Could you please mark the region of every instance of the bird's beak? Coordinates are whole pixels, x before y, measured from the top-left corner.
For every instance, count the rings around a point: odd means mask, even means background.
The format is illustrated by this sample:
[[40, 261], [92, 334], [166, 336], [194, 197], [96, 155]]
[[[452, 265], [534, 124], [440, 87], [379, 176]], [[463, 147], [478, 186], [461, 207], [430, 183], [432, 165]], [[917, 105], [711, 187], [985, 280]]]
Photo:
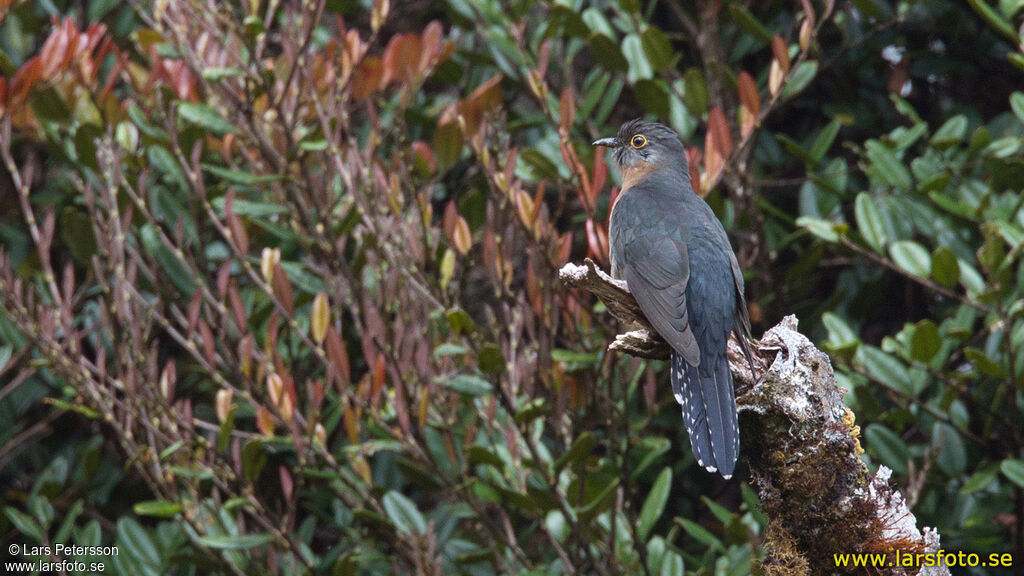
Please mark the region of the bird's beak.
[[617, 139], [613, 137], [604, 138], [594, 141], [592, 145], [595, 146], [602, 146], [610, 148], [618, 148], [620, 145]]

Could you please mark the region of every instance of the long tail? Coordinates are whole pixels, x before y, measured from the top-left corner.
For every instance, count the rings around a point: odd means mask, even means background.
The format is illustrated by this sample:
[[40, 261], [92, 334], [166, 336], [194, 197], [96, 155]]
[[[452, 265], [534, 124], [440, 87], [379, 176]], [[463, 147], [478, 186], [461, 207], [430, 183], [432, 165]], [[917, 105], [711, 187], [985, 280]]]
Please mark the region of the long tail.
[[685, 424], [689, 434], [692, 448], [698, 463], [710, 472], [719, 471], [725, 479], [730, 478], [735, 468], [739, 449], [739, 439], [738, 422], [731, 374], [727, 358], [724, 353], [717, 357], [703, 356], [699, 366], [691, 366], [681, 356], [672, 353], [671, 383], [676, 400], [681, 404]]

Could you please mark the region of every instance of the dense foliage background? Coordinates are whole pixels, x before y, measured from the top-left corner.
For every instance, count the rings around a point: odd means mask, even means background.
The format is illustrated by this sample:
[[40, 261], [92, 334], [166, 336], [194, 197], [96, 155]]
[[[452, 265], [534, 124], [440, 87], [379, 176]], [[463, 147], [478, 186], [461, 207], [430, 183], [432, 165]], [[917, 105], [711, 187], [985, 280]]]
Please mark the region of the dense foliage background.
[[745, 271], [756, 335], [788, 313], [832, 356], [872, 465], [888, 465], [922, 524], [940, 528], [946, 550], [1024, 553], [1024, 265], [1024, 52], [1024, 2], [643, 0], [233, 1], [2, 0], [0, 9], [0, 360], [0, 541], [119, 545], [106, 570], [126, 574], [757, 574], [766, 521], [741, 469], [730, 483], [699, 470], [692, 457], [661, 365], [603, 352], [617, 325], [589, 296], [564, 290], [556, 279], [562, 263], [607, 255], [606, 217], [618, 176], [588, 144], [638, 114], [672, 124], [689, 143], [692, 174], [728, 229]]

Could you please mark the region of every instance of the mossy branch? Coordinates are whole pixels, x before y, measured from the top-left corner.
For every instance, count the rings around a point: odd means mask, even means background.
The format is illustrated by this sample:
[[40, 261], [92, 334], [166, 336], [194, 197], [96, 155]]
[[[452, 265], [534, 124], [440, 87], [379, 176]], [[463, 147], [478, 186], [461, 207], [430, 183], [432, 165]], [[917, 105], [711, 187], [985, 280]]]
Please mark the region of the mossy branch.
[[[735, 341], [730, 339], [729, 358], [736, 383], [741, 429], [741, 453], [749, 463], [751, 482], [759, 494], [762, 509], [769, 516], [769, 528], [766, 532], [764, 573], [768, 575], [795, 575], [829, 573], [857, 573], [866, 570], [837, 567], [834, 554], [881, 553], [912, 555], [939, 551], [939, 532], [926, 528], [921, 532], [902, 495], [889, 485], [890, 471], [883, 466], [873, 476], [860, 458], [859, 430], [852, 412], [842, 403], [843, 390], [837, 386], [829, 357], [798, 332], [796, 316], [788, 316], [766, 333], [760, 341], [752, 343], [755, 377]], [[617, 336], [608, 349], [648, 359], [667, 359], [670, 349], [650, 326], [625, 283], [609, 277], [588, 258], [583, 265], [567, 264], [559, 272], [565, 285], [591, 292], [603, 302], [611, 315], [632, 329]], [[870, 568], [872, 574], [908, 575], [912, 574], [949, 575], [948, 567], [921, 568], [891, 566], [884, 569]]]

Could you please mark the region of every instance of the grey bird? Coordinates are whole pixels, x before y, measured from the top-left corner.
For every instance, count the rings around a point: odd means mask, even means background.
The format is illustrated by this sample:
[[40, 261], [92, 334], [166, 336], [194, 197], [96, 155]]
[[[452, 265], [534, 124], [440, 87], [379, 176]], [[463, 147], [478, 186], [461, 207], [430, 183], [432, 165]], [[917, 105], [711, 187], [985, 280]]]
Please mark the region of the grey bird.
[[599, 139], [592, 144], [613, 149], [614, 160], [622, 174], [622, 187], [610, 217], [611, 274], [625, 281], [650, 323], [672, 349], [670, 377], [675, 398], [680, 404], [694, 455], [701, 466], [728, 479], [733, 474], [739, 451], [739, 430], [732, 377], [727, 356], [729, 332], [734, 331], [749, 362], [750, 328], [742, 274], [725, 230], [707, 203], [693, 192], [685, 151], [678, 134], [666, 125], [636, 120], [623, 124], [616, 137]]

